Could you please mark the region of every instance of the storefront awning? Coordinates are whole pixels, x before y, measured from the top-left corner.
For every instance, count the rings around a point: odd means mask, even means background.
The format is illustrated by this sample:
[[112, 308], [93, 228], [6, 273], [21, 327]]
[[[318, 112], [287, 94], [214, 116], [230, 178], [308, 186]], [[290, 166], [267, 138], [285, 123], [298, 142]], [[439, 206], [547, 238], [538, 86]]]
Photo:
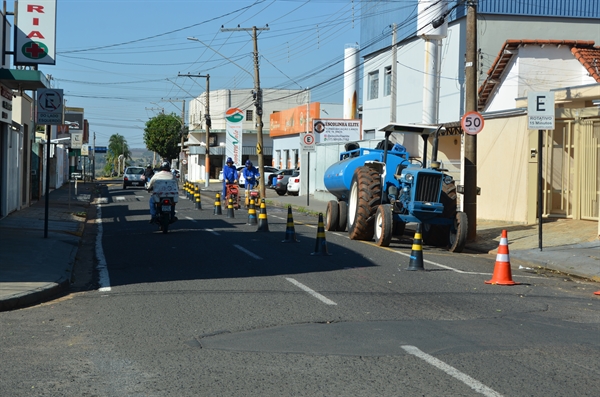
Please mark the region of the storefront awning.
[[38, 70], [5, 69], [0, 69], [0, 83], [10, 89], [16, 90], [33, 91], [44, 88], [49, 88], [50, 85], [48, 80], [42, 72]]

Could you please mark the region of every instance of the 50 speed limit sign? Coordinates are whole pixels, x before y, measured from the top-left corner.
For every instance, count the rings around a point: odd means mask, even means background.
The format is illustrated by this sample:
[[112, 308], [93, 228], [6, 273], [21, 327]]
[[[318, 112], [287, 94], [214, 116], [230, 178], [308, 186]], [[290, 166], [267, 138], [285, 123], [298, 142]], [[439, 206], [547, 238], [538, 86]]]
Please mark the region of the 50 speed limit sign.
[[479, 113], [475, 111], [470, 111], [463, 115], [461, 122], [461, 126], [463, 130], [466, 134], [475, 135], [482, 131], [484, 125], [484, 121], [483, 116]]

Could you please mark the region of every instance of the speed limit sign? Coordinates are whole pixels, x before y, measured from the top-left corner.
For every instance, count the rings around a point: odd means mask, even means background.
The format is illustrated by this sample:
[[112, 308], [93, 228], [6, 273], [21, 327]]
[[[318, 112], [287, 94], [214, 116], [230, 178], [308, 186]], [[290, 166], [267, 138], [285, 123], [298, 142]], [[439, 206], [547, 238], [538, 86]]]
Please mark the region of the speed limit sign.
[[475, 135], [482, 131], [484, 125], [484, 121], [483, 117], [479, 112], [475, 111], [470, 111], [463, 115], [461, 122], [461, 126], [463, 130], [466, 134]]

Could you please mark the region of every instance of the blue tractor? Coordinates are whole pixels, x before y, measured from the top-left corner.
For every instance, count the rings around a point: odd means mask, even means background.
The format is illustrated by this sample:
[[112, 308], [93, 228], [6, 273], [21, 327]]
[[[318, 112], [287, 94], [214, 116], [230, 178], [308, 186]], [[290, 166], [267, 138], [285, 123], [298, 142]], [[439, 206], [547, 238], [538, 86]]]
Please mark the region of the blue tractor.
[[[357, 143], [352, 142], [346, 145], [346, 151], [340, 154], [340, 161], [330, 166], [326, 171], [324, 177], [325, 188], [337, 198], [327, 204], [325, 229], [331, 231], [344, 231], [348, 228], [350, 238], [354, 240], [372, 240], [374, 236], [376, 243], [381, 246], [389, 246], [393, 235], [402, 236], [406, 223], [422, 223], [424, 244], [447, 247], [451, 252], [462, 252], [466, 241], [467, 231], [467, 218], [464, 212], [457, 211], [457, 194], [455, 182], [451, 176], [445, 173], [437, 159], [438, 140], [441, 127], [394, 124], [383, 127], [385, 138], [375, 149], [359, 147]], [[399, 133], [419, 134], [424, 140], [424, 157], [422, 161], [410, 157], [405, 147], [398, 143], [394, 136]], [[423, 167], [427, 164], [427, 139], [433, 134], [432, 159], [428, 168]]]

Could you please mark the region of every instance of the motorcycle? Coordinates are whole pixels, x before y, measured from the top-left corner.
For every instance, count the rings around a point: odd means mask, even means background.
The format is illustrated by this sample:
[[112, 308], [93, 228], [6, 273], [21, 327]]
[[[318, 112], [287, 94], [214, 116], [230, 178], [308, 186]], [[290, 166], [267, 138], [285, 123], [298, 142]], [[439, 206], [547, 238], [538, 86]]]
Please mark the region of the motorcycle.
[[178, 200], [178, 189], [176, 180], [159, 180], [154, 181], [152, 189], [153, 198], [157, 222], [160, 229], [163, 233], [168, 233], [169, 225], [177, 220], [175, 216], [175, 207]]

